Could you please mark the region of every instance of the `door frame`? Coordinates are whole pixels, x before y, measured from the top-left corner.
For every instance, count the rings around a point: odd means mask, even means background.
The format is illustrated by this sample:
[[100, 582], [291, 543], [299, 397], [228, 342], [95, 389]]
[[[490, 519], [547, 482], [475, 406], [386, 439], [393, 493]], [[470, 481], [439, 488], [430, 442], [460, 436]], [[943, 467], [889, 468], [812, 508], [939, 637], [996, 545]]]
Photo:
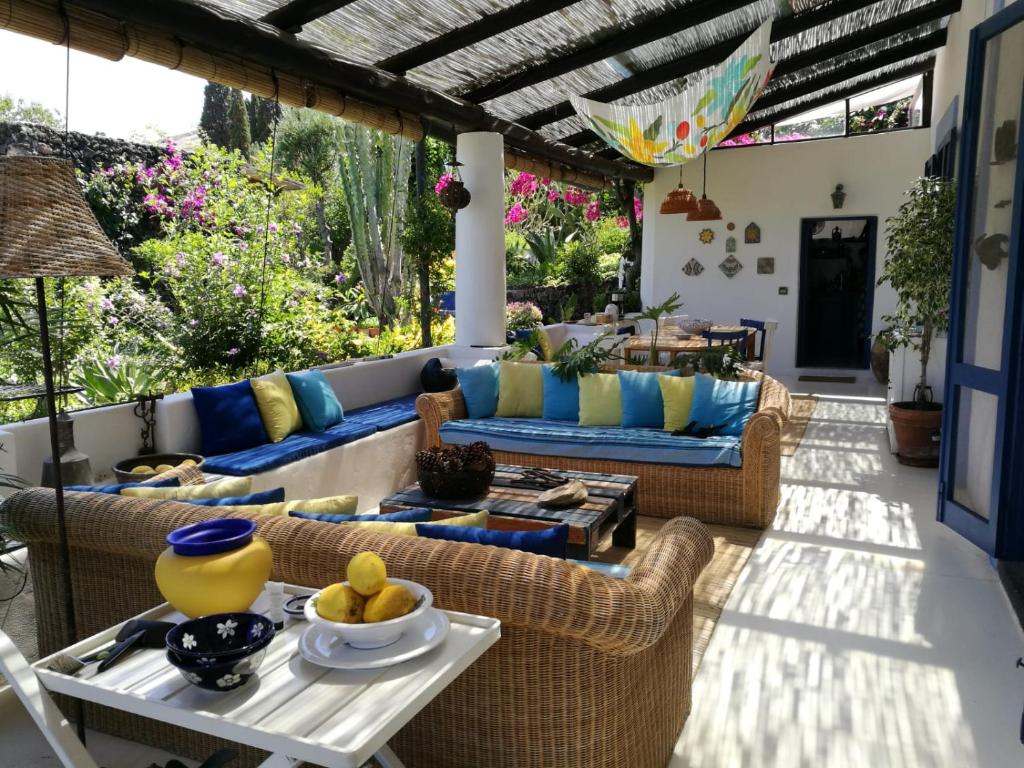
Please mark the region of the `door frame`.
[[[1020, 467], [1024, 457], [1024, 396], [1020, 389], [1020, 366], [1024, 348], [1024, 269], [1020, 269], [1024, 251], [1024, 97], [1018, 117], [1018, 149], [1009, 248], [1007, 284], [1000, 371], [996, 371], [960, 362], [964, 345], [963, 332], [967, 285], [972, 249], [970, 240], [974, 197], [974, 174], [977, 160], [987, 44], [993, 38], [1024, 21], [1024, 1], [1004, 8], [971, 30], [962, 121], [962, 142], [958, 164], [957, 199], [949, 338], [946, 366], [938, 506], [938, 519], [998, 559], [1024, 559], [1024, 472], [1004, 472], [1003, 467]], [[959, 407], [958, 386], [996, 395], [999, 399], [989, 520], [953, 500]]]
[[[870, 351], [873, 326], [878, 229], [878, 217], [871, 215], [845, 215], [841, 216], [819, 216], [801, 217], [800, 222], [800, 253], [798, 307], [796, 346], [796, 368], [825, 368], [839, 370], [866, 370], [870, 368]], [[827, 221], [846, 221], [850, 220], [866, 220], [869, 229], [867, 241], [868, 249], [865, 282], [865, 316], [863, 326], [864, 340], [860, 366], [826, 366], [806, 365], [802, 359], [802, 337], [806, 322], [803, 303], [803, 298], [808, 287], [808, 259], [804, 257], [808, 252], [813, 239], [808, 222]]]

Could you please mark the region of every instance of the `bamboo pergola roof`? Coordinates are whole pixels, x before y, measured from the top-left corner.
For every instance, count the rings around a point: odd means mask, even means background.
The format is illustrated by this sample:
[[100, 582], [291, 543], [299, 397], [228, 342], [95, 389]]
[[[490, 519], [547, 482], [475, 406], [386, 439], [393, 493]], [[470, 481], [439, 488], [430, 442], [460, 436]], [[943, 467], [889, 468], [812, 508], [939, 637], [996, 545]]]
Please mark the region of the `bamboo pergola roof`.
[[430, 134], [451, 142], [460, 131], [487, 130], [505, 134], [508, 165], [540, 172], [553, 178], [597, 185], [610, 178], [649, 181], [652, 170], [626, 161], [586, 130], [567, 102], [573, 93], [608, 102], [635, 103], [658, 101], [701, 79], [765, 19], [774, 17], [772, 55], [778, 63], [775, 76], [738, 131], [752, 130], [830, 100], [836, 100], [932, 68], [934, 51], [945, 45], [948, 16], [960, 10], [961, 0], [475, 0], [66, 0], [67, 24], [60, 16], [57, 0], [0, 0], [0, 26], [60, 43], [71, 29], [71, 45], [112, 57], [136, 56], [293, 104], [303, 104], [415, 139]]

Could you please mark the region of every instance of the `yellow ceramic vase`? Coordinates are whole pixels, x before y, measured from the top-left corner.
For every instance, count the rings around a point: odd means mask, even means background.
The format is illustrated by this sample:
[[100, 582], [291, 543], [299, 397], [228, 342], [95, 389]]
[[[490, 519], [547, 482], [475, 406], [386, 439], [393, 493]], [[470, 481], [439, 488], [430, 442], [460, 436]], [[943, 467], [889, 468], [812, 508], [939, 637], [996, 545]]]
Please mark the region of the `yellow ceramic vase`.
[[219, 613], [247, 611], [259, 595], [270, 576], [272, 568], [271, 550], [267, 542], [258, 536], [253, 536], [250, 543], [240, 548], [216, 554], [197, 556], [178, 556], [170, 546], [159, 556], [155, 568], [155, 578], [160, 592], [173, 607], [190, 618]]

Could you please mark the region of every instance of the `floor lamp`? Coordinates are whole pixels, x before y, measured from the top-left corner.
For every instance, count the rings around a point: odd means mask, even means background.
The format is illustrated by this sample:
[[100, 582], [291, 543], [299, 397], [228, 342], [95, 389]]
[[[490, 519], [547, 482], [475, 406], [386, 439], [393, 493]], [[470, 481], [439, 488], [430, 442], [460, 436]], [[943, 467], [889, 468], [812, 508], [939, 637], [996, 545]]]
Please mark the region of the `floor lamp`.
[[131, 275], [133, 271], [129, 263], [120, 256], [102, 230], [83, 196], [70, 160], [22, 156], [0, 156], [0, 278], [34, 278], [55, 485], [55, 499], [67, 629], [69, 645], [78, 638], [73, 599], [69, 543], [67, 535], [58, 433], [56, 395], [48, 323], [44, 279], [48, 277], [73, 277]]

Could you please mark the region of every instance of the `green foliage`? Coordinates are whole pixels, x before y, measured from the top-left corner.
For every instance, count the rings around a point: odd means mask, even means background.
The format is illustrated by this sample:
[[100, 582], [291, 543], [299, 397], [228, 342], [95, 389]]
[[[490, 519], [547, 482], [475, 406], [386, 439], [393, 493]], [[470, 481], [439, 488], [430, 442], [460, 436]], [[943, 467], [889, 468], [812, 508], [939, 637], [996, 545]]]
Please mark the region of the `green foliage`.
[[534, 351], [540, 344], [540, 331], [534, 328], [526, 337], [515, 339], [501, 355], [496, 359], [504, 361], [521, 361]]
[[609, 333], [605, 333], [581, 347], [575, 338], [571, 338], [554, 353], [553, 373], [563, 381], [571, 381], [579, 377], [595, 373], [604, 365], [614, 360], [621, 360], [622, 356], [617, 353], [617, 347], [624, 341], [626, 337], [616, 337]]
[[246, 105], [249, 118], [251, 141], [255, 144], [263, 144], [272, 138], [275, 120], [281, 117], [282, 113], [281, 107], [272, 99], [263, 98], [252, 94], [246, 101]]
[[531, 302], [511, 302], [506, 305], [506, 327], [508, 331], [529, 330], [534, 328], [543, 321], [543, 316], [539, 307]]
[[231, 93], [231, 88], [213, 82], [208, 82], [204, 89], [204, 101], [200, 119], [199, 128], [208, 141], [224, 149], [230, 146], [230, 138], [228, 130], [229, 101]]
[[318, 185], [324, 188], [330, 188], [336, 178], [343, 137], [342, 123], [329, 115], [312, 109], [288, 109], [278, 128], [278, 156], [284, 166], [298, 171]]
[[84, 392], [77, 394], [84, 404], [89, 405], [113, 404], [128, 401], [140, 394], [164, 392], [166, 384], [160, 371], [138, 361], [124, 358], [120, 354], [115, 354], [103, 361], [97, 356], [82, 363], [76, 384], [84, 387]]
[[[888, 252], [878, 285], [890, 284], [897, 294], [897, 310], [882, 320], [895, 326], [893, 332], [887, 336], [890, 346], [915, 346], [921, 353], [920, 397], [927, 385], [926, 375], [933, 333], [948, 328], [955, 208], [955, 189], [952, 181], [935, 178], [921, 178], [905, 194], [906, 199], [896, 216], [889, 218], [886, 225]], [[909, 331], [921, 327], [921, 336], [915, 339]]]
[[228, 104], [228, 143], [227, 148], [238, 150], [244, 156], [248, 158], [252, 141], [249, 114], [242, 91], [232, 88]]
[[648, 364], [653, 365], [657, 364], [658, 354], [656, 350], [659, 333], [659, 319], [663, 316], [672, 314], [680, 309], [684, 304], [680, 299], [678, 292], [674, 293], [660, 305], [646, 307], [638, 314], [636, 319], [652, 321], [653, 325], [651, 333], [651, 347], [648, 359]]
[[561, 249], [561, 256], [563, 263], [563, 277], [568, 284], [591, 290], [597, 286], [600, 281], [600, 271], [599, 254], [591, 237], [583, 237], [567, 243]]
[[733, 346], [722, 345], [708, 348], [696, 352], [680, 354], [671, 364], [680, 370], [684, 370], [691, 366], [695, 372], [701, 372], [722, 379], [735, 378], [741, 370], [741, 360], [739, 354]]
[[27, 102], [20, 98], [16, 100], [8, 94], [0, 96], [0, 123], [31, 123], [56, 128], [60, 127], [62, 121], [60, 113], [33, 101]]
[[566, 298], [559, 308], [560, 312], [560, 322], [565, 323], [570, 321], [575, 318], [578, 300], [576, 294], [572, 294]]

